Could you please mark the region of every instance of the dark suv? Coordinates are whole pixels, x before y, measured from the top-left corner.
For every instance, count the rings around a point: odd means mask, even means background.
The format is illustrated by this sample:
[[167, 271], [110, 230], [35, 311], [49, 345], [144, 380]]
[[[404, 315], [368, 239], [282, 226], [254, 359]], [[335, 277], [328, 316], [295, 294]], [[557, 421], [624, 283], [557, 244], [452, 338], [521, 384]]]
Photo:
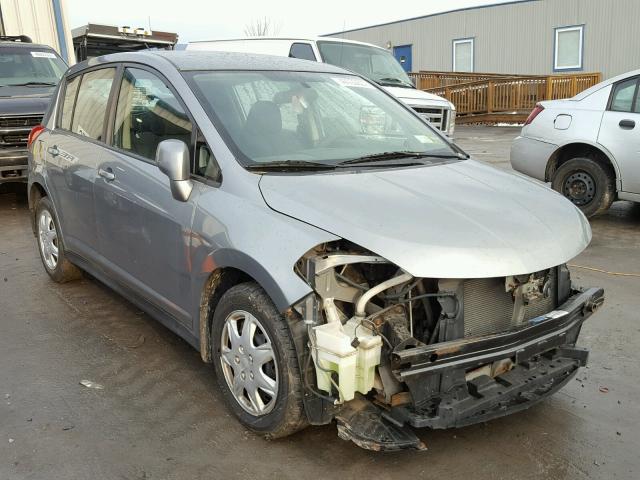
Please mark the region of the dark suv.
[[27, 36], [11, 37], [0, 36], [0, 184], [8, 182], [27, 182], [27, 142], [31, 128], [41, 123], [42, 119], [58, 81], [67, 68], [66, 64], [50, 46], [33, 44]]

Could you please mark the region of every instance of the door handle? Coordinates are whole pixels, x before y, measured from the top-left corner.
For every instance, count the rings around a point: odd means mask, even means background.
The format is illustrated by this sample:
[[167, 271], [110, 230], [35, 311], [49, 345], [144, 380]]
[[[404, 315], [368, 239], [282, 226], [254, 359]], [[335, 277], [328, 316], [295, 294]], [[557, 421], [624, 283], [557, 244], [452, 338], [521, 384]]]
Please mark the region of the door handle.
[[55, 157], [59, 155], [60, 153], [57, 146], [47, 147], [47, 151], [51, 156]]
[[99, 176], [103, 177], [106, 181], [111, 181], [115, 180], [115, 175], [111, 169], [111, 168], [104, 169], [100, 168], [98, 171]]
[[633, 129], [635, 126], [635, 121], [633, 120], [628, 119], [624, 119], [619, 122], [619, 126], [624, 129]]

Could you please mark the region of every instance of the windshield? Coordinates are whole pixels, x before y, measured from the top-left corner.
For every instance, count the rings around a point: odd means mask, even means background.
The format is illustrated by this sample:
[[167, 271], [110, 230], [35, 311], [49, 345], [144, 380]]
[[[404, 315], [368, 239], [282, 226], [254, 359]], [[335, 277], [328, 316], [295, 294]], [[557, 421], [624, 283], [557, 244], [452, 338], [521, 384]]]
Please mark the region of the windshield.
[[3, 47], [0, 50], [0, 86], [19, 86], [32, 84], [35, 85], [47, 86], [47, 84], [56, 85], [63, 74], [67, 70], [67, 66], [62, 59], [55, 54], [52, 50], [46, 49], [35, 49], [16, 47]]
[[412, 82], [397, 60], [387, 51], [376, 47], [338, 42], [320, 41], [316, 43], [325, 62], [351, 70], [381, 84], [391, 86], [409, 87], [413, 88]]
[[392, 152], [412, 152], [440, 156], [460, 155], [455, 149], [429, 126], [384, 92], [360, 77], [353, 75], [321, 73], [272, 71], [211, 72], [197, 71], [184, 74], [215, 125], [237, 149], [237, 158], [245, 166], [275, 162], [311, 162], [329, 165], [368, 156]]

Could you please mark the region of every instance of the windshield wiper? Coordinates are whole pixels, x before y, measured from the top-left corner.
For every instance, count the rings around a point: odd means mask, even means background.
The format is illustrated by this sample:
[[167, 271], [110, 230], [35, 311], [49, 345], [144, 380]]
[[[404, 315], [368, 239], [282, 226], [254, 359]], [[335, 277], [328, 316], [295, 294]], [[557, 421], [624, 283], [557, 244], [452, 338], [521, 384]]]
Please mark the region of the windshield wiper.
[[29, 81], [31, 82], [27, 82], [16, 84], [14, 84], [2, 85], [5, 86], [17, 87], [22, 86], [56, 86], [56, 84], [54, 83], [49, 82]]
[[445, 159], [466, 159], [467, 157], [457, 153], [447, 154], [431, 154], [423, 152], [399, 151], [394, 151], [390, 152], [386, 152], [364, 156], [340, 162], [338, 165], [347, 165], [377, 162], [399, 159], [420, 159], [424, 158]]
[[256, 163], [245, 167], [249, 170], [254, 171], [265, 171], [270, 170], [277, 171], [300, 170], [327, 170], [336, 168], [335, 166], [329, 164], [316, 162], [295, 160], [287, 160], [285, 161], [277, 161], [262, 163]]

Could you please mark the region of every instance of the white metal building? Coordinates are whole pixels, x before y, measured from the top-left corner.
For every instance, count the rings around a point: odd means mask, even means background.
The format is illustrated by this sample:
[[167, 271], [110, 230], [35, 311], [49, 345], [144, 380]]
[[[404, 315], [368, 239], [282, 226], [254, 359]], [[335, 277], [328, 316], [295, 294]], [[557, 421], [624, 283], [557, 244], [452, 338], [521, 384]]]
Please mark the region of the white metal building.
[[515, 74], [545, 74], [579, 71], [600, 71], [605, 79], [640, 67], [640, 0], [519, 0], [505, 3], [457, 10], [339, 32], [326, 35], [371, 43], [391, 49], [407, 71], [431, 70], [436, 71], [463, 71]]
[[0, 36], [5, 35], [11, 36], [18, 35], [27, 35], [36, 43], [48, 45], [54, 48], [69, 65], [75, 63], [75, 58], [71, 34], [66, 15], [65, 0], [0, 0]]

